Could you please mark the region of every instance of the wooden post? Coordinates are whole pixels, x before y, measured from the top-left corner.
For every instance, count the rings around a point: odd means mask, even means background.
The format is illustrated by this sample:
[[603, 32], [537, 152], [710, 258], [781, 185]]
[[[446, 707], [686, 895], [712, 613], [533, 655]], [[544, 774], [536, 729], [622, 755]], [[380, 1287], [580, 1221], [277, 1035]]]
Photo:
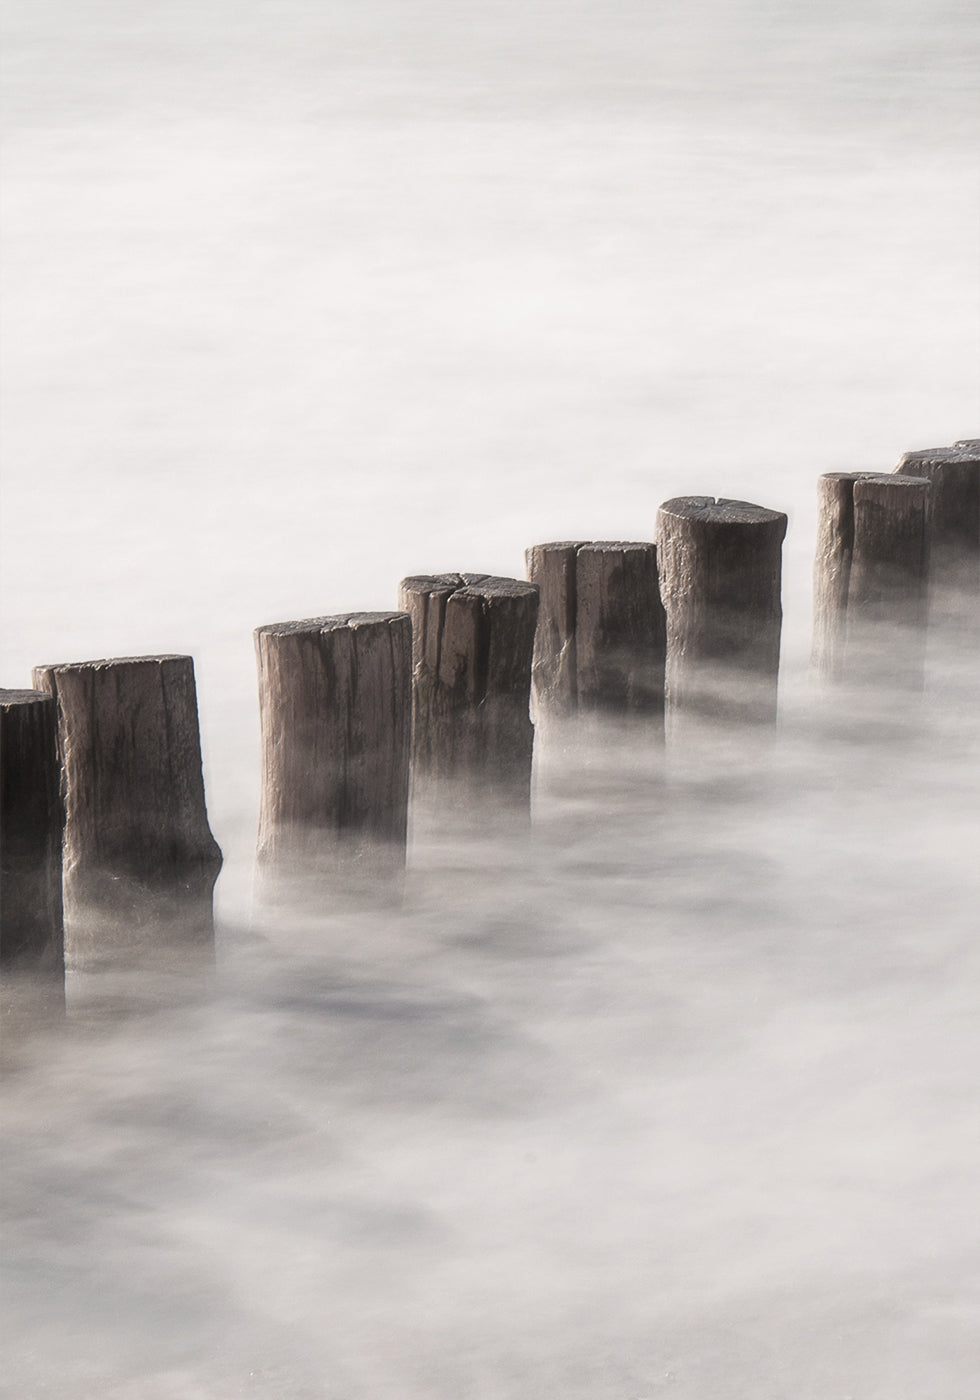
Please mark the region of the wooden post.
[[895, 470], [897, 475], [928, 479], [932, 484], [932, 581], [940, 590], [976, 593], [980, 588], [980, 442], [963, 440], [953, 446], [915, 451], [904, 454]]
[[787, 515], [752, 504], [705, 497], [683, 497], [666, 501], [657, 514], [657, 547], [661, 589], [667, 617], [666, 696], [668, 727], [688, 716], [770, 723], [775, 722], [781, 623], [781, 549], [787, 525]]
[[255, 631], [262, 733], [262, 784], [258, 844], [259, 862], [284, 874], [333, 876], [363, 860], [365, 882], [373, 882], [405, 867], [411, 712], [411, 620], [404, 612], [349, 614], [262, 626]]
[[34, 669], [34, 684], [57, 699], [66, 811], [64, 884], [67, 954], [72, 965], [131, 948], [150, 948], [156, 943], [201, 941], [213, 938], [212, 892], [222, 856], [207, 823], [193, 661], [189, 656], [156, 656], [41, 666]]
[[929, 599], [931, 481], [903, 475], [861, 477], [853, 483], [854, 519], [854, 543], [847, 597], [846, 651], [848, 676], [914, 689], [922, 688]]
[[533, 671], [536, 708], [540, 714], [564, 715], [591, 712], [655, 717], [663, 724], [666, 618], [660, 597], [655, 544], [647, 542], [558, 542], [534, 546], [525, 553], [529, 579], [541, 589], [541, 608], [536, 636]]
[[527, 578], [539, 588], [539, 615], [536, 629], [532, 668], [534, 701], [538, 715], [567, 716], [577, 711], [576, 601], [577, 577], [576, 557], [585, 542], [552, 542], [531, 547], [525, 553]]
[[36, 690], [0, 690], [0, 957], [5, 983], [5, 1013], [7, 976], [24, 974], [51, 984], [60, 1006], [64, 1006], [64, 942], [62, 892], [62, 840], [63, 826], [56, 704], [50, 695]]
[[924, 631], [928, 601], [927, 578], [929, 551], [929, 482], [923, 479], [877, 473], [826, 473], [818, 479], [818, 536], [814, 570], [814, 619], [812, 663], [825, 679], [900, 679], [902, 684], [921, 684]]
[[527, 582], [476, 574], [444, 574], [405, 578], [400, 584], [400, 605], [411, 614], [413, 629], [413, 761], [417, 789], [423, 794], [434, 788], [441, 795], [454, 789], [464, 798], [519, 805], [529, 802], [533, 736], [529, 707], [532, 656], [538, 609], [538, 587]]

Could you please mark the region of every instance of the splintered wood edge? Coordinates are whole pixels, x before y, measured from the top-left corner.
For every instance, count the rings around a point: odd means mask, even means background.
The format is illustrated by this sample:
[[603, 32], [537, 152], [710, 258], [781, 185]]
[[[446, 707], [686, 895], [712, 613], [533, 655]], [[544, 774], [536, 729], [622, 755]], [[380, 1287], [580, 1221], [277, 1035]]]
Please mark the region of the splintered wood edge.
[[29, 706], [43, 703], [52, 705], [56, 704], [56, 699], [51, 693], [45, 690], [29, 689], [0, 689], [0, 708], [5, 710], [20, 706]]
[[404, 621], [410, 621], [410, 614], [404, 611], [345, 613], [345, 614], [266, 624], [255, 629], [254, 635], [257, 640], [262, 637], [320, 633], [375, 625], [380, 626], [400, 625]]
[[35, 674], [47, 672], [59, 673], [102, 669], [119, 666], [148, 665], [160, 665], [164, 663], [177, 661], [193, 663], [193, 657], [188, 654], [160, 654], [144, 656], [112, 658], [85, 661], [41, 664], [32, 668]]

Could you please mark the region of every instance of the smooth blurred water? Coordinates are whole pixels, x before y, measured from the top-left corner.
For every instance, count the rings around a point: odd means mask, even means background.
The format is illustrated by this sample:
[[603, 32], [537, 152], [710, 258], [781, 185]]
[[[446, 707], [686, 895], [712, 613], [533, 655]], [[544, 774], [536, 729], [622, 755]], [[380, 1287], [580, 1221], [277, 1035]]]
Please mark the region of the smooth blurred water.
[[[11, 1396], [148, 1397], [623, 1397], [956, 1397], [967, 1393], [977, 1370], [977, 648], [935, 646], [923, 717], [904, 735], [899, 699], [827, 707], [806, 686], [815, 477], [823, 469], [891, 469], [902, 451], [977, 434], [980, 331], [977, 18], [968, 4], [454, 5], [33, 3], [8, 3], [5, 24], [2, 683], [22, 687], [34, 663], [175, 650], [196, 656], [211, 821], [223, 850], [217, 966], [192, 996], [178, 978], [69, 987], [74, 1013], [63, 1029], [17, 1048], [4, 1096], [5, 1383]], [[450, 569], [520, 574], [525, 545], [554, 538], [650, 538], [659, 501], [686, 492], [742, 497], [787, 511], [783, 723], [777, 744], [760, 752], [722, 736], [667, 763], [624, 746], [554, 754], [539, 776], [534, 839], [444, 842], [419, 833], [402, 912], [251, 918], [259, 743], [251, 628], [277, 619], [392, 606], [401, 575]]]

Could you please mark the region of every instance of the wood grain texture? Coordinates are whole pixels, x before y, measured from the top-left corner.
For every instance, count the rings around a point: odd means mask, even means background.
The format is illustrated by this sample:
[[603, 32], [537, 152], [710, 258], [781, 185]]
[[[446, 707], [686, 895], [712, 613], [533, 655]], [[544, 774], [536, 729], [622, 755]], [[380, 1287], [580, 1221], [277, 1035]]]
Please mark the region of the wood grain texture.
[[16, 967], [64, 981], [64, 939], [62, 893], [62, 843], [64, 816], [61, 795], [61, 767], [59, 758], [57, 705], [50, 693], [34, 690], [1, 690], [0, 695], [0, 960], [7, 971]]
[[552, 542], [533, 546], [525, 552], [527, 579], [539, 588], [539, 613], [535, 639], [532, 672], [534, 701], [539, 713], [551, 713], [556, 716], [572, 714], [577, 711], [577, 656], [576, 652], [577, 580], [577, 554], [585, 542]]
[[964, 439], [950, 447], [926, 449], [905, 453], [894, 470], [897, 475], [929, 480], [932, 486], [931, 505], [931, 579], [939, 589], [960, 590], [973, 594], [980, 592], [980, 443]]
[[845, 669], [846, 629], [847, 607], [855, 543], [854, 486], [859, 481], [889, 478], [884, 473], [836, 472], [823, 474], [818, 480], [817, 540], [813, 576], [813, 624], [811, 662], [816, 672], [828, 680], [841, 679]]
[[787, 526], [787, 515], [749, 503], [706, 497], [684, 497], [667, 501], [658, 511], [657, 544], [661, 592], [667, 616], [667, 711], [672, 723], [686, 714], [767, 723], [775, 721], [781, 625], [781, 549]]
[[536, 712], [554, 717], [592, 713], [663, 717], [666, 619], [660, 597], [655, 545], [651, 542], [579, 541], [539, 544], [526, 551], [528, 577], [541, 588], [541, 607], [536, 635], [533, 673]]
[[262, 737], [262, 780], [258, 848], [259, 860], [268, 863], [329, 863], [335, 858], [372, 858], [404, 864], [407, 817], [411, 720], [411, 622], [406, 613], [348, 614], [261, 626], [255, 631]]
[[98, 953], [100, 944], [163, 935], [193, 939], [212, 937], [211, 895], [222, 858], [207, 821], [193, 662], [189, 656], [154, 656], [41, 666], [34, 669], [34, 686], [56, 697], [65, 804], [64, 879], [67, 945], [75, 961]]
[[519, 580], [476, 574], [444, 574], [404, 578], [399, 586], [399, 603], [413, 618], [413, 766], [416, 784], [422, 792], [454, 788], [462, 797], [525, 803], [529, 800], [533, 734], [529, 705], [534, 636], [539, 607], [537, 586]]

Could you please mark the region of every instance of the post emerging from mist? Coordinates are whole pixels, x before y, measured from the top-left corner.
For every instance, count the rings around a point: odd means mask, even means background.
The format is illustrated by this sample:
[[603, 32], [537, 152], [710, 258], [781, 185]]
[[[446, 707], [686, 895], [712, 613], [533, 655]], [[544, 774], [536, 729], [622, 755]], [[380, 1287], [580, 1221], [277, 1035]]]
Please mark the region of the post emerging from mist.
[[150, 656], [35, 667], [33, 684], [56, 698], [65, 799], [64, 880], [67, 956], [74, 966], [134, 949], [151, 949], [171, 943], [210, 943], [213, 939], [212, 890], [221, 865], [221, 853], [211, 833], [206, 813], [193, 660], [188, 656]]
[[753, 504], [701, 496], [674, 498], [660, 507], [657, 520], [657, 551], [661, 593], [667, 617], [666, 706], [668, 732], [686, 718], [773, 724], [776, 718], [781, 625], [781, 552], [787, 526], [787, 515]]
[[539, 606], [538, 588], [529, 582], [483, 575], [451, 573], [402, 579], [398, 602], [411, 614], [413, 634], [413, 766], [416, 791], [422, 798], [459, 796], [464, 802], [526, 808], [529, 802], [534, 729], [529, 714], [532, 657]]
[[62, 894], [62, 852], [63, 810], [60, 792], [57, 709], [53, 696], [37, 690], [0, 690], [0, 965], [4, 982], [4, 1011], [12, 1010], [21, 990], [64, 1008], [64, 940]]
[[345, 875], [367, 885], [403, 870], [405, 862], [411, 723], [411, 620], [405, 612], [348, 614], [261, 626], [255, 631], [262, 739], [262, 779], [257, 859], [265, 873], [331, 880]]
[[855, 473], [826, 473], [818, 479], [818, 535], [814, 569], [814, 616], [812, 665], [826, 679], [886, 680], [908, 689], [922, 687], [929, 591], [931, 483], [926, 479], [896, 474]]
[[660, 595], [656, 546], [650, 542], [551, 542], [526, 550], [527, 577], [540, 587], [540, 610], [533, 661], [534, 695], [537, 715], [558, 718], [584, 714], [648, 717], [660, 735], [663, 731], [666, 618]]
[[962, 593], [975, 600], [980, 588], [980, 441], [962, 440], [951, 447], [927, 449], [904, 453], [895, 470], [895, 475], [927, 479], [932, 485], [931, 503], [932, 533], [931, 580], [939, 594]]

